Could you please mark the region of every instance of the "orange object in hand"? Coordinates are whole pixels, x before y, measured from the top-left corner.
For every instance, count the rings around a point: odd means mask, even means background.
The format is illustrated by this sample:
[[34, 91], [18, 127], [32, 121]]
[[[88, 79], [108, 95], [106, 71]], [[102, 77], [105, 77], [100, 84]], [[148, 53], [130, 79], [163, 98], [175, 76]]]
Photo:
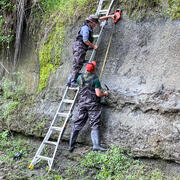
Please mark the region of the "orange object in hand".
[[121, 11], [122, 10], [118, 9], [114, 12], [114, 21], [115, 25], [120, 19], [121, 15]]

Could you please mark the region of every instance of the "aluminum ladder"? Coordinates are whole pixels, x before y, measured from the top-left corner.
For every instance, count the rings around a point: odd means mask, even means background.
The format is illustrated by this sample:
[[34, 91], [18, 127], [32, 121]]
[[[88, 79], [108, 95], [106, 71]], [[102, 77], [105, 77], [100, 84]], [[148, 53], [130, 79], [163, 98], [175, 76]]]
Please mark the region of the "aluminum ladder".
[[[48, 162], [49, 170], [50, 171], [51, 170], [58, 146], [60, 145], [62, 138], [68, 122], [70, 118], [72, 115], [74, 105], [79, 92], [79, 87], [75, 88], [70, 87], [66, 87], [64, 94], [51, 124], [49, 129], [42, 142], [33, 159], [30, 165], [29, 166], [30, 169], [33, 169], [35, 164], [37, 164], [39, 161], [44, 160]], [[114, 0], [100, 0], [96, 13], [96, 15], [108, 15], [113, 4]], [[99, 45], [104, 27], [106, 23], [105, 24], [105, 20], [101, 25], [100, 31], [98, 35], [94, 35], [94, 38], [96, 38], [96, 45]], [[51, 157], [49, 157], [46, 155], [42, 155], [43, 152], [44, 154], [46, 150], [45, 147], [47, 146], [51, 146], [54, 150]], [[102, 10], [103, 4], [103, 2], [110, 2], [108, 9], [106, 9]], [[63, 117], [63, 125], [61, 126], [57, 126], [56, 123], [58, 119], [62, 119]], [[90, 57], [89, 62], [93, 60], [96, 53], [94, 49]], [[54, 137], [52, 138], [53, 133], [59, 134], [58, 135], [57, 141], [53, 141], [50, 139], [54, 139]], [[69, 98], [68, 95], [69, 93], [73, 94], [73, 97]], [[68, 109], [64, 110], [65, 105], [69, 105]]]

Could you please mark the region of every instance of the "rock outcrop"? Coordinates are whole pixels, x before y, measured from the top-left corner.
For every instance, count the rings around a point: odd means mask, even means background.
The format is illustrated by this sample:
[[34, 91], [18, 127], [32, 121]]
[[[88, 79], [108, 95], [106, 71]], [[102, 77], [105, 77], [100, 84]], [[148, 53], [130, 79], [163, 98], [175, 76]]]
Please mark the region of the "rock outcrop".
[[[110, 89], [110, 97], [103, 99], [102, 130], [102, 142], [108, 145], [115, 144], [130, 149], [136, 156], [143, 157], [159, 157], [163, 159], [176, 161], [180, 164], [180, 70], [180, 21], [174, 21], [162, 19], [156, 20], [150, 20], [138, 23], [132, 22], [124, 17], [116, 26], [114, 30], [110, 49], [102, 78], [102, 87], [105, 83]], [[29, 100], [16, 117], [16, 121], [11, 120], [8, 124], [5, 119], [0, 119], [0, 126], [5, 128], [8, 126], [12, 130], [36, 136], [44, 136], [55, 113], [62, 97], [67, 78], [72, 65], [72, 53], [71, 46], [79, 27], [68, 27], [66, 35], [62, 55], [62, 65], [58, 68], [56, 72], [51, 74], [47, 88], [42, 91], [34, 100]], [[109, 19], [109, 23], [106, 27], [99, 49], [95, 58], [97, 62], [97, 74], [100, 73], [103, 61], [113, 24]], [[87, 144], [91, 143], [90, 136], [90, 129], [88, 123], [81, 133], [78, 140], [79, 142]], [[68, 140], [71, 131], [72, 121], [77, 116], [75, 112], [73, 118], [70, 122], [63, 138]]]

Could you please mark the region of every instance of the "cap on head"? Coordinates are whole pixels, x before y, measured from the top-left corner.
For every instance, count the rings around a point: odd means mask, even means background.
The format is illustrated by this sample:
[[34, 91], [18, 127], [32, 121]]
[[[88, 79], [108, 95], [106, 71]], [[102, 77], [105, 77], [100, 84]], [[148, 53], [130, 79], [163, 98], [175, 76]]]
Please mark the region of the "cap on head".
[[96, 24], [100, 23], [99, 22], [99, 17], [96, 15], [90, 15], [90, 16], [86, 18], [87, 23], [88, 22], [92, 22]]
[[94, 61], [91, 62], [86, 65], [86, 70], [89, 72], [94, 71], [96, 66], [96, 62]]

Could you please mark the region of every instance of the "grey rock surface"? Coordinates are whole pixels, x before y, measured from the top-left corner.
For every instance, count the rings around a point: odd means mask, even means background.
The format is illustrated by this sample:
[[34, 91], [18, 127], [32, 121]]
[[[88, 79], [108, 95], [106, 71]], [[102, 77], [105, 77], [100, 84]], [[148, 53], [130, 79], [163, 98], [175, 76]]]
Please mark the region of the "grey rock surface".
[[[180, 69], [180, 21], [174, 21], [161, 19], [154, 21], [150, 20], [145, 22], [138, 23], [122, 20], [115, 26], [111, 45], [101, 82], [103, 87], [105, 83], [110, 89], [110, 95], [103, 100], [102, 129], [101, 127], [102, 137], [102, 141], [106, 147], [113, 144], [130, 149], [137, 157], [159, 157], [163, 159], [170, 160], [180, 163]], [[72, 65], [72, 51], [71, 46], [79, 27], [69, 27], [65, 39], [62, 56], [62, 65], [51, 76], [47, 88], [40, 93], [35, 99], [32, 106], [27, 108], [24, 114], [22, 114], [18, 120], [19, 124], [25, 122], [25, 116], [31, 115], [31, 122], [20, 129], [18, 126], [11, 126], [12, 130], [38, 136], [44, 136], [56, 111], [63, 94], [66, 81]], [[101, 74], [100, 73], [113, 24], [110, 20], [105, 29], [104, 34], [95, 59], [97, 62], [97, 74]], [[85, 144], [91, 144], [90, 133], [90, 129], [88, 123], [79, 136], [78, 141]], [[74, 118], [76, 118], [77, 107], [75, 107], [74, 115], [67, 127], [64, 137], [65, 141], [69, 139]], [[5, 121], [1, 125], [5, 126]], [[41, 122], [43, 126], [38, 126]]]

